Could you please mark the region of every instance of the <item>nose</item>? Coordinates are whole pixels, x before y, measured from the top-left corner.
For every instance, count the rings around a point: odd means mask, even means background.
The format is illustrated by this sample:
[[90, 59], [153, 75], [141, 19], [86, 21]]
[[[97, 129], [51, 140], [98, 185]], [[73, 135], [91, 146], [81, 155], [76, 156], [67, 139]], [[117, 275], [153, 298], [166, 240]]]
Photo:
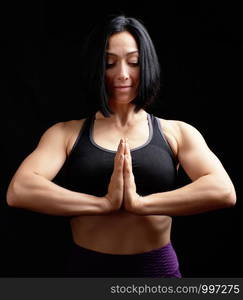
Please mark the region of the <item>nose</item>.
[[120, 66], [118, 76], [118, 80], [127, 80], [129, 77], [128, 69], [125, 64], [126, 63], [121, 63]]

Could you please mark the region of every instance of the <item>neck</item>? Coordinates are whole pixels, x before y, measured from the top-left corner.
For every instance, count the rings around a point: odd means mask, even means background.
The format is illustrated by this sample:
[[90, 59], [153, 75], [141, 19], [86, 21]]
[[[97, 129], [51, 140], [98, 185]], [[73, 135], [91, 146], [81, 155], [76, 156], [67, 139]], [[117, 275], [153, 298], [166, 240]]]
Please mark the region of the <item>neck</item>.
[[[133, 124], [139, 119], [144, 116], [145, 118], [146, 112], [142, 109], [137, 112], [134, 111], [135, 107], [135, 105], [130, 103], [129, 104], [125, 104], [109, 103], [111, 110], [115, 113], [111, 115], [109, 119], [112, 122], [118, 127], [123, 127], [128, 126]], [[103, 114], [99, 113], [96, 115], [96, 119], [100, 118]]]

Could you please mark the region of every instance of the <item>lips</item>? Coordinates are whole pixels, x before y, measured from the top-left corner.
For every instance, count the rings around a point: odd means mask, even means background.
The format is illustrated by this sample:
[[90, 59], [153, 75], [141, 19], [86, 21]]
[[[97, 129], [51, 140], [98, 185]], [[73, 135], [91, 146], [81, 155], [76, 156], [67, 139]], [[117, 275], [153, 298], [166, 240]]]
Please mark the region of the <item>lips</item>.
[[130, 91], [131, 90], [131, 86], [116, 86], [114, 87], [115, 91], [123, 93], [125, 92], [126, 93]]
[[115, 88], [130, 88], [132, 86], [115, 86]]

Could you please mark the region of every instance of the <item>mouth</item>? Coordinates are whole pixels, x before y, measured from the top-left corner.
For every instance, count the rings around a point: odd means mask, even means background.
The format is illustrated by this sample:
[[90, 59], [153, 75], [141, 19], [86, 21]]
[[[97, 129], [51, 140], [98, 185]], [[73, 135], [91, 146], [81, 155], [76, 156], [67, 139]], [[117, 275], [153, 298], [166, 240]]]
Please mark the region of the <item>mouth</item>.
[[114, 88], [117, 90], [125, 90], [123, 91], [128, 90], [133, 86], [115, 86]]

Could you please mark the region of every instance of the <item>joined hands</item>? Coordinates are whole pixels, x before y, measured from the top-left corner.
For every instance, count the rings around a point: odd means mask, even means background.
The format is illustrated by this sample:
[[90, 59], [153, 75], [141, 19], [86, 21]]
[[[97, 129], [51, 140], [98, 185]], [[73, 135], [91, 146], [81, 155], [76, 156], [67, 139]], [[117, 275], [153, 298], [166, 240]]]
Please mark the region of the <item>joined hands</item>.
[[114, 167], [110, 182], [108, 186], [108, 192], [105, 197], [108, 201], [108, 211], [112, 212], [118, 210], [123, 207], [128, 211], [134, 213], [138, 213], [141, 205], [141, 197], [137, 194], [135, 180], [132, 168], [132, 160], [129, 145], [127, 139], [122, 138], [119, 145], [115, 156], [114, 163]]

